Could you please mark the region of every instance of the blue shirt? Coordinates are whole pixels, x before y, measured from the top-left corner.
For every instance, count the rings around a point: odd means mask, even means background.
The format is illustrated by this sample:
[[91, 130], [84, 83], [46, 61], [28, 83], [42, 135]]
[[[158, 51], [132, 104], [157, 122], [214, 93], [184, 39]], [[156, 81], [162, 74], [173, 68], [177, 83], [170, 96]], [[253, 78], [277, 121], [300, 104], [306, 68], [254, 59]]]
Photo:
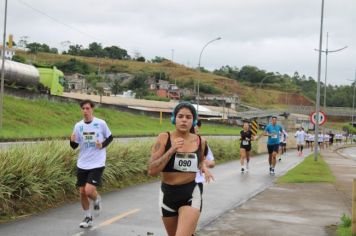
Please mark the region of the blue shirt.
[[268, 134], [272, 134], [272, 136], [268, 136], [267, 146], [268, 145], [272, 145], [279, 144], [280, 142], [280, 138], [279, 132], [283, 132], [281, 131], [283, 130], [281, 126], [277, 124], [275, 125], [270, 124], [266, 126], [265, 131]]

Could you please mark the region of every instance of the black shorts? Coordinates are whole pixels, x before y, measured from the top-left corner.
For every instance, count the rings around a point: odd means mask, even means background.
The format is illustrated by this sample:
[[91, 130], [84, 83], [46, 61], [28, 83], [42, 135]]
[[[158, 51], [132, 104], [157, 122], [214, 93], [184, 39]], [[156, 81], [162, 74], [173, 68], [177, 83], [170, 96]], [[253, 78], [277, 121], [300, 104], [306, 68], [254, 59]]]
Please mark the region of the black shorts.
[[202, 203], [203, 183], [196, 183], [194, 179], [194, 181], [186, 184], [180, 185], [169, 185], [162, 182], [160, 191], [159, 200], [159, 206], [160, 212], [162, 217], [171, 217], [178, 216], [178, 212], [180, 207], [185, 206], [190, 206], [202, 211]]
[[279, 144], [274, 144], [270, 145], [267, 145], [268, 153], [271, 154], [274, 152], [278, 153], [279, 149]]
[[286, 147], [287, 144], [285, 143], [280, 143], [280, 146], [285, 147]]
[[251, 145], [240, 145], [240, 149], [245, 149], [247, 151], [251, 151]]
[[306, 140], [306, 144], [309, 144], [311, 142], [308, 140]]
[[78, 187], [82, 187], [86, 185], [86, 183], [88, 183], [98, 187], [99, 186], [101, 186], [102, 180], [102, 175], [105, 168], [106, 167], [101, 167], [99, 168], [89, 169], [87, 170], [79, 168], [77, 168], [77, 181], [76, 186]]

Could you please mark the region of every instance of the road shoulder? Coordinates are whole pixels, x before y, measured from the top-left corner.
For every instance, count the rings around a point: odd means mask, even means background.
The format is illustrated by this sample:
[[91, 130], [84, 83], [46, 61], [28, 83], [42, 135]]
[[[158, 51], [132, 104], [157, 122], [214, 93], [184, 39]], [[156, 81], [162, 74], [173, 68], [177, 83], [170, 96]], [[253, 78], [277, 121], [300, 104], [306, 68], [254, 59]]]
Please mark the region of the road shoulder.
[[350, 215], [351, 209], [352, 178], [356, 178], [356, 162], [352, 160], [344, 158], [335, 152], [328, 150], [323, 151], [324, 159], [329, 165], [336, 179], [335, 184], [327, 183], [283, 184], [276, 184], [239, 207], [228, 212], [201, 230], [198, 235], [206, 235], [210, 236], [217, 235], [316, 235], [334, 235], [336, 229], [336, 225], [340, 222], [340, 218], [343, 213]]

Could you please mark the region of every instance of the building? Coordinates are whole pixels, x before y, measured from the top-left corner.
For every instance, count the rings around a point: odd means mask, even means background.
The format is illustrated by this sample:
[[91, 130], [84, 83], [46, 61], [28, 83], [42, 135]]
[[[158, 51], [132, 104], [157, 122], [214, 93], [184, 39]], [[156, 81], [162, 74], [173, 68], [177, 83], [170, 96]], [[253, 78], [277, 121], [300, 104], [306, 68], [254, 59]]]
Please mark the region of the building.
[[174, 84], [170, 84], [170, 82], [165, 80], [162, 80], [151, 78], [149, 80], [148, 78], [149, 90], [154, 91], [155, 91], [156, 95], [160, 97], [172, 99], [177, 100], [179, 100], [181, 96], [181, 94], [180, 90], [178, 86]]
[[86, 79], [84, 75], [77, 73], [74, 74], [65, 76], [65, 78], [67, 82], [68, 85], [67, 88], [70, 92], [75, 92], [86, 93], [88, 89]]
[[[5, 50], [5, 59], [9, 60], [13, 60], [12, 59], [15, 54], [15, 49], [13, 48], [6, 47]], [[3, 51], [3, 47], [4, 46], [0, 45], [0, 52], [2, 56]]]

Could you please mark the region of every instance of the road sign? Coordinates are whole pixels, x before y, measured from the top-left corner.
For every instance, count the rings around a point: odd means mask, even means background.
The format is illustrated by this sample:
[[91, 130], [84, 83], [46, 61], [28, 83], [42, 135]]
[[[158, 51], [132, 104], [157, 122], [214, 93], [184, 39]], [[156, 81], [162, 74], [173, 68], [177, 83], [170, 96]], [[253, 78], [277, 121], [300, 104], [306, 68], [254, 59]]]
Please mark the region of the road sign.
[[[324, 112], [320, 111], [319, 112], [319, 125], [321, 125], [325, 124], [326, 120], [327, 120], [326, 115]], [[310, 114], [310, 120], [315, 126], [317, 118], [316, 116], [316, 112], [314, 112]]]
[[255, 136], [256, 136], [258, 128], [258, 124], [256, 120], [253, 120], [251, 123], [251, 131], [254, 137]]

